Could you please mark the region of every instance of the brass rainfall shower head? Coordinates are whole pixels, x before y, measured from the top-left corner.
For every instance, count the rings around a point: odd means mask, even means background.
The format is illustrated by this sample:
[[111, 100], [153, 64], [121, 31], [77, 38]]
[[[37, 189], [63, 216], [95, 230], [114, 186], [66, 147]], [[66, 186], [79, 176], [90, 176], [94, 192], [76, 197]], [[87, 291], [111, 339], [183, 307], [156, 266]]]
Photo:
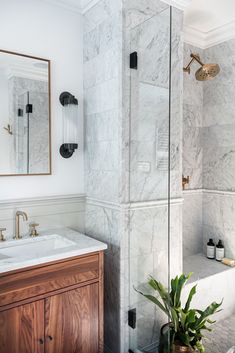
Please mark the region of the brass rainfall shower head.
[[187, 66], [183, 68], [184, 72], [188, 72], [186, 73], [190, 74], [190, 67], [193, 62], [196, 61], [201, 65], [201, 68], [200, 68], [196, 71], [195, 76], [198, 81], [204, 81], [213, 79], [220, 71], [220, 68], [218, 64], [204, 64], [202, 63], [199, 55], [197, 54], [192, 53], [190, 56], [191, 56], [191, 60]]

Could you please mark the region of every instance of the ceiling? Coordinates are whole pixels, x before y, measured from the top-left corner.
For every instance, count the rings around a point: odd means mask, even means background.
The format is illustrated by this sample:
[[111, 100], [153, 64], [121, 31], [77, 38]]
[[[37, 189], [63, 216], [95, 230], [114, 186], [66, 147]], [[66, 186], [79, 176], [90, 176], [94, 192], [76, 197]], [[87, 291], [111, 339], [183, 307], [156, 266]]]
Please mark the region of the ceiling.
[[235, 0], [192, 0], [188, 7], [186, 8], [185, 13], [185, 17], [184, 21], [185, 29], [184, 28], [185, 36], [185, 41], [198, 43], [199, 47], [207, 47], [228, 39], [235, 37]]
[[207, 32], [215, 29], [231, 22], [235, 20], [235, 0], [192, 0], [191, 4], [188, 7], [185, 11], [185, 25], [192, 27], [199, 30], [203, 32]]
[[[184, 41], [204, 49], [224, 41], [235, 37], [235, 0], [162, 0], [185, 11], [184, 34]], [[53, 4], [80, 13], [84, 13], [95, 4], [99, 0], [42, 0]]]
[[95, 4], [98, 0], [42, 0], [44, 1], [67, 9], [78, 13], [81, 13], [86, 11]]

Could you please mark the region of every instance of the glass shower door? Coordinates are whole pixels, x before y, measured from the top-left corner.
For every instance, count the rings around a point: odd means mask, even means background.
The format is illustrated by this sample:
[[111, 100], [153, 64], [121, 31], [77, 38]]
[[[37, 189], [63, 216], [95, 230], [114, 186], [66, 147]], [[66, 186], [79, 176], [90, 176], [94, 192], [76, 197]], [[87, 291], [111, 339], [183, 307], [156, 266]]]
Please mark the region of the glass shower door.
[[150, 288], [147, 283], [150, 275], [163, 283], [168, 289], [169, 273], [169, 246], [170, 226], [169, 207], [170, 153], [169, 149], [170, 141], [170, 132], [171, 60], [171, 8], [166, 4], [159, 2], [159, 6], [153, 8], [154, 15], [131, 29], [130, 37], [131, 47], [131, 52], [137, 52], [138, 58], [138, 68], [131, 70], [131, 101], [130, 108], [131, 112], [130, 135], [130, 202], [129, 221], [130, 225], [129, 244], [129, 277], [130, 281], [129, 292], [129, 325], [129, 342], [130, 352], [157, 352], [159, 341], [160, 329], [162, 325], [168, 322], [168, 317], [164, 314], [152, 303], [139, 294], [136, 289], [144, 293], [151, 293]]

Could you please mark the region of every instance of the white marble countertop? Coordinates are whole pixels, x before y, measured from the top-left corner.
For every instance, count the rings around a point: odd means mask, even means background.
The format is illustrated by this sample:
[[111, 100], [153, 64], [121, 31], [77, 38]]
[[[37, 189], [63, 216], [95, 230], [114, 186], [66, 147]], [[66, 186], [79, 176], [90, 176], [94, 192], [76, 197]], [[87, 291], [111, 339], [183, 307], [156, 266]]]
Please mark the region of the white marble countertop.
[[[0, 274], [10, 271], [59, 260], [100, 251], [107, 249], [107, 245], [83, 234], [67, 228], [57, 229], [41, 232], [39, 236], [31, 239], [28, 235], [19, 240], [11, 240], [0, 243]], [[59, 246], [58, 248], [48, 249], [47, 246], [50, 241], [60, 241], [60, 240], [64, 241], [65, 246]], [[17, 252], [17, 255], [8, 256], [3, 253], [10, 252]], [[32, 244], [32, 252], [30, 249], [26, 254], [24, 246], [26, 243], [29, 250]]]

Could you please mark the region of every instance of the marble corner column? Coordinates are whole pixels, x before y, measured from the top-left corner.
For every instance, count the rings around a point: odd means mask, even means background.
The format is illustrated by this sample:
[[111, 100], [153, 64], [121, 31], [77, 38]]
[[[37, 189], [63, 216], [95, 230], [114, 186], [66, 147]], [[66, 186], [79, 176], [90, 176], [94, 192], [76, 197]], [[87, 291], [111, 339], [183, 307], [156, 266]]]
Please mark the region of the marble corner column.
[[[141, 346], [156, 342], [157, 336], [150, 333], [161, 324], [158, 313], [153, 312], [149, 305], [140, 303], [140, 299], [133, 290], [133, 286], [146, 281], [149, 274], [155, 274], [163, 281], [167, 281], [168, 251], [168, 147], [167, 143], [169, 128], [169, 92], [170, 14], [169, 5], [157, 0], [138, 1], [134, 0], [100, 0], [84, 14], [84, 102], [85, 124], [85, 178], [87, 198], [85, 231], [89, 235], [108, 243], [108, 249], [105, 256], [105, 351], [109, 353], [126, 353], [132, 344]], [[171, 194], [175, 201], [171, 208], [171, 240], [174, 244], [172, 256], [172, 267], [180, 271], [182, 254], [181, 217], [181, 141], [181, 89], [182, 45], [180, 36], [182, 25], [182, 12], [173, 8], [172, 39], [172, 104], [171, 109], [172, 119], [171, 174]], [[137, 328], [131, 336], [127, 321], [128, 309], [134, 305], [138, 308]], [[139, 51], [139, 68], [136, 72], [129, 69], [129, 54], [135, 50]]]

